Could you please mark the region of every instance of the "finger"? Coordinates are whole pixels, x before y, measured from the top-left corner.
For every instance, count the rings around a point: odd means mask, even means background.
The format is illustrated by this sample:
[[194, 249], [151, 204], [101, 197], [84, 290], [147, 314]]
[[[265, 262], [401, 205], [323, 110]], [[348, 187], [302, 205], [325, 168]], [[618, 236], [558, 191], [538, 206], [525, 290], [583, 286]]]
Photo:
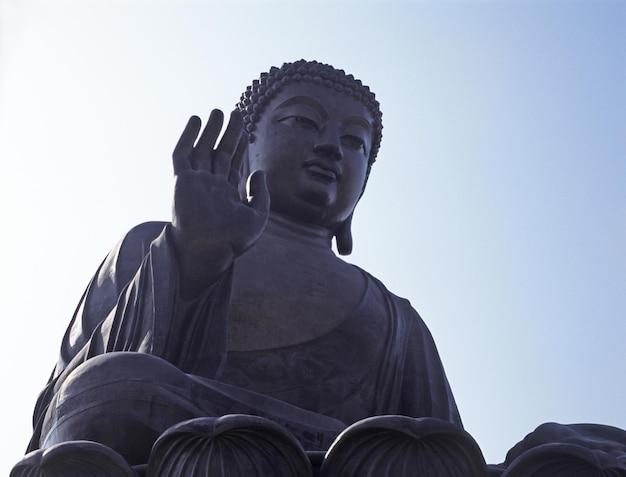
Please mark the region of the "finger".
[[270, 206], [270, 195], [267, 186], [266, 179], [266, 175], [264, 171], [255, 171], [248, 178], [247, 186], [248, 204], [259, 213], [259, 216], [266, 220], [269, 214]]
[[217, 148], [218, 151], [223, 152], [232, 156], [234, 153], [239, 143], [239, 140], [243, 130], [243, 119], [240, 111], [236, 109], [231, 112], [228, 125], [220, 142]]
[[242, 170], [242, 166], [247, 157], [247, 153], [248, 139], [247, 134], [242, 133], [240, 137], [239, 143], [235, 152], [233, 158], [231, 162], [229, 175], [228, 177], [229, 183], [238, 188], [241, 180]]
[[208, 149], [213, 150], [218, 137], [223, 125], [224, 117], [223, 112], [218, 109], [213, 109], [210, 114], [206, 125], [198, 141], [196, 147], [202, 149]]
[[221, 174], [225, 175], [229, 174], [231, 161], [238, 146], [243, 129], [243, 118], [238, 110], [231, 111], [229, 122], [216, 150], [213, 162], [213, 172], [216, 174]]
[[211, 110], [211, 112], [206, 125], [199, 138], [194, 151], [193, 156], [194, 164], [197, 169], [202, 170], [211, 171], [212, 167], [211, 165], [212, 155], [216, 142], [223, 125], [224, 116], [221, 110], [217, 109]]
[[173, 163], [174, 173], [177, 174], [184, 170], [190, 169], [192, 168], [191, 159], [194, 143], [200, 130], [201, 124], [201, 120], [196, 116], [191, 116], [174, 149], [172, 157], [173, 157]]

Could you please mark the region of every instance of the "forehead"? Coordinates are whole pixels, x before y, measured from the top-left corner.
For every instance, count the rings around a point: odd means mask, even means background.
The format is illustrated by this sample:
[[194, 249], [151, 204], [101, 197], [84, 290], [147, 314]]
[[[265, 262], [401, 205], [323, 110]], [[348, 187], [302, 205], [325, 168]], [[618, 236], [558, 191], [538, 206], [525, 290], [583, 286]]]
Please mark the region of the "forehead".
[[346, 93], [337, 91], [329, 87], [306, 82], [296, 82], [287, 85], [282, 88], [273, 96], [268, 105], [269, 112], [287, 105], [301, 105], [306, 107], [318, 109], [328, 117], [340, 120], [344, 120], [348, 118], [359, 118], [364, 120], [371, 126], [373, 122], [373, 117], [368, 107], [360, 101], [351, 96]]

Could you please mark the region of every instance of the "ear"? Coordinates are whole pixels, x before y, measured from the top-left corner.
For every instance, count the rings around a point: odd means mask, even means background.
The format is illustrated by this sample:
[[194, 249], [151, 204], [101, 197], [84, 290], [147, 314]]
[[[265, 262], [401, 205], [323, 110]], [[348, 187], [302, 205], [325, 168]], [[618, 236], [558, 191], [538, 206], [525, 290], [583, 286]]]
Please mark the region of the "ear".
[[351, 229], [351, 225], [353, 214], [350, 215], [338, 228], [335, 234], [335, 238], [338, 252], [341, 255], [348, 255], [352, 252], [353, 244]]

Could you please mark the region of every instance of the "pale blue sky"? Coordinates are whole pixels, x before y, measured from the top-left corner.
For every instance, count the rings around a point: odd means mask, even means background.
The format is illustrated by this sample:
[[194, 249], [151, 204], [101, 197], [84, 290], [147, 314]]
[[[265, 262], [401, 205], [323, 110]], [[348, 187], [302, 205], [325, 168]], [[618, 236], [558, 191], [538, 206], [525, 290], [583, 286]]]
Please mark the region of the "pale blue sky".
[[136, 2], [0, 0], [0, 178], [4, 243], [0, 314], [7, 330], [2, 348], [3, 407], [9, 415], [2, 438], [2, 473], [20, 457], [29, 438], [32, 407], [54, 364], [61, 337], [83, 290], [103, 256], [129, 227], [144, 220], [168, 220], [172, 187], [170, 153], [189, 115], [207, 116], [211, 108], [231, 109], [248, 82], [271, 66], [302, 58], [317, 59], [345, 69], [371, 86], [382, 104], [384, 129], [383, 147], [354, 220], [355, 251], [348, 259], [378, 276], [392, 291], [411, 300], [434, 334], [466, 427], [481, 446], [488, 462], [500, 462], [512, 445], [542, 422], [598, 422], [626, 428], [626, 346], [626, 3], [622, 1], [572, 1], [258, 2], [140, 1]]

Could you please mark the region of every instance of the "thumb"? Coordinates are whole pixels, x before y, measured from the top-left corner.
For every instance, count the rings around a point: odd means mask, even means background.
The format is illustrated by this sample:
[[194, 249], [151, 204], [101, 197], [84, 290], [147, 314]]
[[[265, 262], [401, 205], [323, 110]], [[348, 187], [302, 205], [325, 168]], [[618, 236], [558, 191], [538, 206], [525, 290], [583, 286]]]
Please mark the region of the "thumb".
[[270, 202], [270, 196], [266, 181], [266, 172], [258, 170], [253, 172], [248, 178], [246, 187], [248, 204], [260, 213], [265, 216], [269, 214]]

